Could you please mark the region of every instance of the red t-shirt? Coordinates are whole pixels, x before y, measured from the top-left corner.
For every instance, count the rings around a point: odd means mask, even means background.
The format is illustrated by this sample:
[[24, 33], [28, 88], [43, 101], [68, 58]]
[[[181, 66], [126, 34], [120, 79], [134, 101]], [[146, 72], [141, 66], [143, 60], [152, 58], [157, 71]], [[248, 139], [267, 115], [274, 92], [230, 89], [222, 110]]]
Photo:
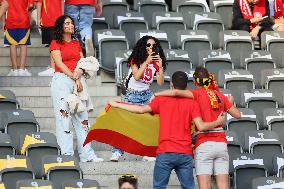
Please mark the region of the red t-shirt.
[[45, 27], [53, 27], [57, 18], [62, 15], [62, 0], [35, 0], [35, 2], [40, 2], [42, 3], [41, 14], [41, 25]]
[[[80, 54], [82, 51], [80, 45], [80, 44], [77, 40], [73, 40], [69, 42], [64, 41], [62, 44], [57, 42], [56, 40], [52, 40], [51, 44], [50, 45], [50, 52], [54, 50], [60, 50], [62, 59], [62, 62], [73, 72], [77, 65], [77, 64], [81, 57]], [[55, 67], [55, 72], [61, 72], [60, 67], [59, 69], [56, 65]]]
[[96, 4], [96, 0], [65, 0], [66, 5], [67, 4], [78, 5], [86, 5], [95, 6]]
[[[210, 104], [210, 100], [204, 88], [201, 88], [190, 92], [194, 93], [193, 94], [195, 99], [199, 105], [201, 113], [201, 116], [204, 122], [211, 122], [216, 120], [221, 112], [225, 112], [229, 110], [232, 106], [232, 105], [223, 94], [217, 91], [215, 91], [215, 93], [219, 98], [221, 102], [220, 108], [216, 110], [212, 109]], [[209, 133], [201, 133], [196, 136], [195, 147], [196, 147], [202, 143], [209, 141], [219, 142], [223, 142], [227, 143], [226, 136], [224, 132], [213, 132]], [[215, 128], [222, 127], [221, 125]]]
[[8, 8], [6, 16], [5, 24], [5, 28], [8, 29], [13, 29], [30, 28], [30, 22], [29, 17], [28, 8], [33, 5], [33, 0], [8, 0]]
[[191, 123], [194, 118], [200, 117], [200, 113], [198, 104], [192, 99], [187, 98], [183, 98], [169, 97], [158, 96], [153, 99], [149, 105], [151, 107], [153, 114], [160, 114], [160, 125], [158, 146], [157, 153], [158, 154], [169, 152], [187, 154], [192, 154]]

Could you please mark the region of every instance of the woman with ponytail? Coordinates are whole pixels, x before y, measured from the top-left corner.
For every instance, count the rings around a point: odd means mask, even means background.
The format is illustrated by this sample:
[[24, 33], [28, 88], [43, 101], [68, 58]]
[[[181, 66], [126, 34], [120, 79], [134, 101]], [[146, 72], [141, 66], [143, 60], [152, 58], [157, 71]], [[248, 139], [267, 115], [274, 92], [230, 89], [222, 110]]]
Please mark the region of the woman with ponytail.
[[[195, 165], [199, 188], [206, 189], [211, 189], [211, 175], [215, 175], [218, 189], [229, 189], [228, 179], [229, 163], [226, 135], [222, 127], [224, 125], [220, 125], [211, 130], [200, 132], [196, 127], [195, 152]], [[196, 67], [194, 74], [194, 82], [197, 90], [168, 90], [157, 93], [155, 93], [155, 96], [176, 96], [194, 98], [198, 103], [200, 107], [202, 119], [206, 122], [214, 121], [220, 113], [227, 112], [236, 118], [240, 118], [241, 115], [239, 110], [233, 105], [233, 96], [226, 97], [220, 92], [217, 83], [213, 74], [208, 73], [207, 69], [200, 67]]]

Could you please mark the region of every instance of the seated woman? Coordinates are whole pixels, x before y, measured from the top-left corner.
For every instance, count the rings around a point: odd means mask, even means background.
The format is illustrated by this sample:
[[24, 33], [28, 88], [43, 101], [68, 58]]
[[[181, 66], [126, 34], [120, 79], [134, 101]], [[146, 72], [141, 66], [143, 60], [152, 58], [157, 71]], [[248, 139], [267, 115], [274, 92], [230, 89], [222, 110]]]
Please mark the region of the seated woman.
[[138, 189], [138, 181], [136, 176], [131, 174], [126, 174], [121, 176], [120, 176], [118, 180], [119, 188], [120, 189]]
[[269, 16], [270, 16], [269, 2], [265, 0], [235, 0], [234, 4], [233, 5], [233, 14], [232, 29], [235, 30], [244, 30], [250, 32], [251, 38], [255, 38], [260, 35], [262, 31], [268, 31], [272, 30], [272, 27], [273, 23]]

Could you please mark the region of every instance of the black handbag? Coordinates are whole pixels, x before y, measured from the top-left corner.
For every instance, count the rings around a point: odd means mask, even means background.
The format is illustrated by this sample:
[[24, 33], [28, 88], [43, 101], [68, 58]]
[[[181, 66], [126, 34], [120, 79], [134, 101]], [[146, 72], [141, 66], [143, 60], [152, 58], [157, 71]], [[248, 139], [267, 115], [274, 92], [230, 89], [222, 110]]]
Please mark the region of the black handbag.
[[130, 79], [132, 76], [132, 74], [133, 76], [132, 71], [129, 76], [124, 77], [121, 82], [120, 85], [121, 94], [126, 95], [127, 87], [128, 89], [128, 84], [130, 80]]

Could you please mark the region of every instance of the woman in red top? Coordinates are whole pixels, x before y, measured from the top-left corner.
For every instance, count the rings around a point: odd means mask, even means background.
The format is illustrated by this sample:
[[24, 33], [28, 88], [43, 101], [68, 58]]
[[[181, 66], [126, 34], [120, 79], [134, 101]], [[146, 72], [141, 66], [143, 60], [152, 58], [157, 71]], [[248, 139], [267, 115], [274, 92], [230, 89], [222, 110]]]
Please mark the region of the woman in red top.
[[77, 85], [78, 92], [82, 91], [82, 85], [79, 79], [83, 73], [83, 69], [76, 72], [74, 70], [81, 57], [83, 57], [81, 48], [79, 42], [74, 39], [74, 27], [73, 20], [68, 16], [63, 15], [56, 20], [54, 30], [54, 40], [52, 40], [50, 47], [51, 56], [55, 63], [55, 73], [52, 80], [51, 87], [51, 91], [56, 121], [56, 131], [57, 141], [61, 149], [62, 155], [74, 155], [73, 144], [73, 136], [69, 127], [71, 123], [75, 130], [77, 137], [77, 144], [79, 155], [81, 162], [91, 162], [89, 161], [98, 162], [103, 161], [103, 159], [96, 156], [90, 144], [83, 147], [83, 144], [88, 132], [89, 127], [88, 120], [88, 112], [86, 111], [73, 114], [70, 113], [66, 99], [69, 95], [73, 93], [75, 84]]
[[[211, 130], [201, 132], [197, 130], [195, 144], [195, 165], [199, 188], [206, 189], [211, 189], [211, 175], [215, 175], [217, 183], [218, 189], [229, 189], [228, 179], [229, 161], [226, 136], [222, 128], [222, 124]], [[179, 90], [173, 90], [156, 93], [155, 96], [160, 95], [180, 96], [193, 98], [199, 103], [202, 119], [206, 122], [215, 121], [219, 114], [223, 112], [227, 112], [237, 119], [241, 117], [240, 111], [236, 107], [232, 105], [233, 101], [233, 97], [231, 96], [227, 98], [221, 93], [220, 93], [215, 80], [204, 67], [196, 67], [194, 74], [194, 79], [196, 90], [189, 90], [185, 91]]]

